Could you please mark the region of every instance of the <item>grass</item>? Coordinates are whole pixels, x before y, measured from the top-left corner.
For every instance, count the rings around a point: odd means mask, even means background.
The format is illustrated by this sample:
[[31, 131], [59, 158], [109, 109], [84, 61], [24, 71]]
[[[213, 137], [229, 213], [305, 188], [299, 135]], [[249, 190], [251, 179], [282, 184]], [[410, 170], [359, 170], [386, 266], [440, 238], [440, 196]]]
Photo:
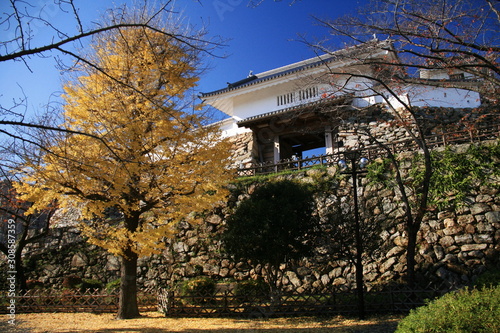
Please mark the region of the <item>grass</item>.
[[114, 314], [67, 313], [16, 314], [16, 323], [14, 327], [8, 324], [6, 315], [0, 315], [0, 331], [16, 333], [131, 333], [156, 333], [179, 332], [206, 333], [210, 332], [227, 333], [252, 333], [256, 332], [275, 333], [281, 332], [306, 333], [355, 333], [370, 332], [387, 333], [394, 332], [400, 317], [382, 317], [363, 320], [348, 319], [343, 317], [323, 318], [308, 317], [288, 318], [256, 319], [202, 318], [167, 318], [157, 312], [146, 312], [141, 318], [126, 320], [116, 320]]

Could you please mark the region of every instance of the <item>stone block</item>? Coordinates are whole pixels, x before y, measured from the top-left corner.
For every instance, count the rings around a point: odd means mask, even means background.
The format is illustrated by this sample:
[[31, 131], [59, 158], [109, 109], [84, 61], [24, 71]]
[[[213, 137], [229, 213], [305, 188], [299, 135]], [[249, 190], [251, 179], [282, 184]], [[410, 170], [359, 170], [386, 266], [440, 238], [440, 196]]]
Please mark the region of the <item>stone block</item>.
[[474, 234], [473, 237], [475, 243], [493, 243], [494, 239], [493, 235], [489, 234]]
[[382, 274], [391, 269], [391, 268], [397, 261], [398, 260], [394, 257], [393, 257], [391, 258], [390, 258], [383, 263], [380, 268], [380, 271]]
[[83, 267], [88, 265], [88, 256], [83, 253], [77, 253], [73, 255], [71, 262], [71, 266], [74, 267]]
[[484, 257], [486, 255], [481, 251], [472, 251], [468, 253], [468, 257], [471, 258], [475, 258], [480, 259]]
[[455, 242], [459, 245], [472, 243], [473, 241], [473, 236], [470, 234], [464, 234], [462, 235], [458, 235], [454, 237]]
[[438, 246], [434, 246], [434, 251], [436, 258], [438, 261], [442, 260], [445, 256], [445, 252], [443, 248], [444, 247]]
[[445, 228], [447, 228], [452, 227], [456, 225], [455, 220], [454, 218], [447, 218], [443, 221]]
[[485, 223], [481, 222], [476, 225], [477, 231], [480, 233], [490, 233], [494, 231], [493, 225], [489, 223]]
[[348, 282], [347, 281], [345, 278], [341, 277], [338, 277], [340, 278], [336, 278], [333, 282], [333, 285], [337, 286], [340, 285], [344, 285]]
[[469, 224], [475, 222], [475, 219], [473, 215], [469, 214], [465, 215], [461, 215], [457, 217], [457, 223], [460, 224], [464, 225], [465, 224]]
[[448, 211], [442, 211], [444, 212], [439, 212], [438, 215], [437, 214], [439, 220], [449, 219], [451, 218], [452, 220], [455, 216], [454, 212]]
[[485, 194], [481, 194], [476, 197], [476, 202], [479, 203], [485, 203], [493, 201], [493, 197], [489, 195]]
[[[442, 238], [441, 239], [439, 242], [444, 248], [447, 248], [451, 246], [455, 243], [455, 239], [453, 237], [449, 236], [446, 236]], [[471, 239], [472, 241], [472, 236]]]
[[294, 286], [297, 287], [301, 286], [302, 283], [301, 282], [296, 273], [292, 271], [288, 271], [284, 273], [286, 274], [285, 275]]
[[173, 250], [178, 253], [187, 252], [189, 251], [189, 249], [188, 245], [183, 242], [178, 242], [173, 244]]
[[444, 229], [443, 232], [446, 235], [452, 236], [453, 235], [461, 234], [463, 231], [464, 230], [462, 226], [458, 225], [455, 225]]
[[304, 277], [310, 274], [311, 274], [311, 269], [310, 269], [306, 267], [301, 267], [297, 268], [297, 274], [302, 277]]
[[464, 227], [464, 231], [468, 234], [474, 234], [476, 232], [476, 228], [472, 224], [468, 224]]
[[342, 273], [342, 267], [337, 267], [329, 272], [328, 275], [331, 278], [329, 279], [334, 279], [340, 277]]
[[320, 280], [322, 284], [326, 286], [327, 285], [329, 284], [331, 280], [328, 274], [325, 274], [321, 276]]
[[391, 257], [396, 256], [405, 251], [405, 248], [403, 247], [398, 246], [394, 247], [386, 253], [386, 258], [390, 258]]
[[471, 208], [471, 213], [472, 215], [476, 215], [491, 211], [491, 207], [488, 205], [484, 203], [475, 203]]
[[487, 244], [466, 244], [461, 246], [461, 250], [464, 252], [475, 251], [485, 250], [488, 246]]
[[120, 270], [120, 262], [118, 257], [110, 255], [108, 255], [107, 258], [107, 260], [105, 268], [108, 271], [116, 271]]
[[222, 218], [218, 215], [214, 214], [207, 218], [207, 221], [208, 223], [217, 225], [221, 223], [222, 222]]
[[228, 277], [230, 272], [229, 268], [221, 268], [219, 274], [222, 278], [224, 278]]
[[485, 212], [485, 217], [488, 222], [493, 224], [494, 223], [499, 223], [500, 221], [500, 211], [491, 211], [486, 213]]
[[431, 228], [436, 230], [437, 229], [443, 228], [442, 227], [442, 225], [440, 221], [436, 220], [429, 220], [428, 223]]
[[458, 259], [456, 255], [452, 254], [446, 254], [443, 260], [443, 261], [448, 263], [452, 263], [454, 264], [458, 262]]
[[424, 237], [424, 238], [429, 244], [433, 244], [438, 242], [439, 238], [437, 234], [438, 233], [427, 233]]
[[402, 247], [406, 247], [408, 243], [408, 241], [405, 237], [401, 236], [398, 236], [394, 238], [394, 244], [397, 246]]

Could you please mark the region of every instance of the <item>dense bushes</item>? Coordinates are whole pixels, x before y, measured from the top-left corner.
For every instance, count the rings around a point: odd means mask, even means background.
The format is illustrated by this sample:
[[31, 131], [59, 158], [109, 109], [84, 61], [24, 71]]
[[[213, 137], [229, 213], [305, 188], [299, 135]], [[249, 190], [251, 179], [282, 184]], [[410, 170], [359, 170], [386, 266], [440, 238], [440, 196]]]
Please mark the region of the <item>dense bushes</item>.
[[247, 300], [251, 300], [266, 295], [269, 291], [269, 286], [261, 279], [256, 280], [246, 280], [238, 282], [235, 287], [234, 291], [234, 295], [243, 299]]
[[448, 333], [471, 332], [500, 333], [500, 286], [496, 286], [484, 287], [480, 289], [465, 289], [447, 294], [440, 298], [431, 302], [427, 305], [419, 308], [410, 312], [410, 314], [399, 323], [396, 333], [426, 333], [439, 332]]
[[106, 286], [106, 290], [110, 293], [120, 288], [121, 280], [119, 277], [118, 279], [116, 279], [107, 283]]
[[71, 275], [65, 277], [62, 285], [64, 290], [65, 289], [80, 289], [81, 291], [92, 290], [97, 290], [102, 288], [103, 284], [99, 281], [91, 279], [83, 279], [75, 275]]
[[207, 277], [203, 276], [199, 276], [185, 281], [180, 284], [180, 292], [181, 296], [188, 297], [188, 303], [197, 304], [203, 304], [214, 295], [216, 287], [215, 281]]
[[496, 270], [491, 270], [486, 272], [479, 276], [475, 283], [476, 288], [481, 289], [485, 287], [496, 286], [500, 286], [500, 269], [494, 269]]

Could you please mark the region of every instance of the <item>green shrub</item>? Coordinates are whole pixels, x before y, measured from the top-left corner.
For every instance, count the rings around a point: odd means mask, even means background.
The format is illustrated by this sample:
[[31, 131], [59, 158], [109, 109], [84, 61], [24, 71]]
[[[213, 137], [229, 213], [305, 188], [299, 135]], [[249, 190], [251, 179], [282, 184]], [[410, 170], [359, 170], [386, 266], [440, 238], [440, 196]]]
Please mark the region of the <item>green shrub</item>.
[[103, 286], [101, 282], [96, 280], [90, 279], [82, 279], [82, 283], [78, 286], [82, 291], [90, 290], [94, 291], [93, 290], [101, 289]]
[[240, 297], [254, 298], [259, 297], [265, 296], [269, 291], [269, 286], [261, 279], [256, 280], [247, 280], [239, 282], [236, 285], [234, 291], [235, 296]]
[[486, 272], [479, 276], [474, 285], [477, 289], [481, 289], [485, 287], [496, 286], [500, 286], [500, 269], [493, 269], [495, 270], [490, 270]]
[[481, 290], [475, 289], [466, 289], [450, 293], [419, 308], [410, 312], [410, 314], [399, 323], [396, 333], [406, 333], [410, 332], [429, 333], [434, 332], [465, 333], [473, 332], [477, 333], [481, 332], [496, 333], [500, 333], [500, 286], [494, 287], [485, 287]]
[[119, 278], [117, 279], [112, 281], [106, 284], [106, 290], [109, 292], [111, 292], [119, 288], [120, 287], [121, 279]]
[[212, 298], [215, 293], [216, 285], [215, 281], [207, 277], [202, 276], [196, 277], [182, 282], [180, 286], [180, 290], [181, 296], [193, 297], [189, 301], [194, 304], [202, 304], [207, 303], [208, 299]]

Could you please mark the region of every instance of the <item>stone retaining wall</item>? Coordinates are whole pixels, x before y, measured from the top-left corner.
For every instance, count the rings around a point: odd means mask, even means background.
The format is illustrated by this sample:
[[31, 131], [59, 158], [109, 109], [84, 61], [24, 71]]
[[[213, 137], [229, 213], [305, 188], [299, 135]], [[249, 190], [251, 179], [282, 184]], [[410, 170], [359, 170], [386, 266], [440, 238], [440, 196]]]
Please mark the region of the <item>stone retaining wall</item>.
[[[432, 212], [427, 215], [419, 233], [417, 261], [419, 273], [430, 279], [436, 278], [455, 283], [468, 283], [489, 267], [499, 265], [500, 249], [500, 199], [496, 188], [481, 186], [469, 193], [467, 205], [455, 211]], [[226, 216], [237, 203], [250, 195], [257, 184], [234, 188], [226, 206], [206, 217], [205, 222], [197, 227], [182, 222], [179, 226], [178, 237], [168, 242], [163, 253], [139, 260], [138, 275], [139, 285], [146, 287], [171, 285], [181, 280], [204, 274], [218, 280], [240, 280], [259, 277], [263, 268], [246, 262], [234, 262], [223, 252], [218, 236], [224, 227]], [[119, 277], [120, 262], [117, 258], [86, 242], [78, 235], [78, 230], [71, 227], [52, 230], [45, 243], [31, 246], [26, 250], [25, 261], [29, 279], [42, 281], [46, 285], [60, 286], [66, 276], [74, 275], [107, 283]], [[398, 203], [398, 193], [379, 185], [369, 185], [365, 179], [360, 191], [362, 214], [369, 217], [369, 223], [379, 223], [383, 228], [379, 234], [382, 244], [365, 255], [365, 279], [369, 287], [388, 281], [397, 281], [403, 276], [406, 267], [405, 248], [407, 243], [402, 209]], [[316, 289], [332, 285], [347, 289], [354, 286], [354, 266], [347, 260], [336, 257], [327, 248], [319, 248], [316, 257], [305, 259], [286, 268], [282, 282], [285, 288]], [[304, 171], [289, 177], [297, 177], [306, 182], [328, 181], [338, 170], [332, 168]], [[351, 185], [347, 179], [335, 184], [335, 196], [342, 198], [342, 202], [349, 205], [351, 201]], [[322, 209], [318, 203], [318, 212]]]

